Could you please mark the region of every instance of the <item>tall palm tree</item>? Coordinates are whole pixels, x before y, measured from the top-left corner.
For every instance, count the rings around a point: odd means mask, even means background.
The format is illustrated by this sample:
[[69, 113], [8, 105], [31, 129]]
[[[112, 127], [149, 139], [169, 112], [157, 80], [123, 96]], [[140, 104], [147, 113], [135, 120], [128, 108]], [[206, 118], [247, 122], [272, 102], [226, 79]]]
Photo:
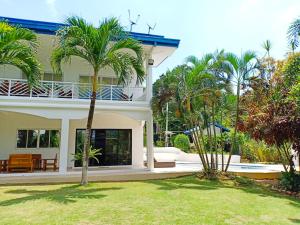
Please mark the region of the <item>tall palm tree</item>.
[[290, 25], [287, 32], [288, 42], [289, 40], [289, 46], [293, 46], [293, 49], [298, 47], [299, 45], [300, 28], [300, 18], [296, 19], [290, 24]]
[[93, 69], [92, 80], [92, 93], [86, 128], [82, 164], [82, 175], [81, 184], [85, 186], [88, 182], [88, 178], [87, 176], [89, 155], [91, 130], [93, 120], [96, 98], [96, 93], [98, 85], [98, 79], [100, 69], [107, 67], [112, 68], [117, 76], [120, 83], [127, 83], [134, 72], [137, 74], [137, 82], [142, 82], [144, 77], [143, 62], [143, 52], [142, 47], [139, 42], [129, 37], [116, 18], [104, 19], [97, 28], [87, 22], [82, 18], [75, 16], [67, 18], [66, 22], [67, 26], [61, 28], [57, 33], [59, 40], [58, 47], [52, 52], [51, 62], [53, 69], [57, 74], [62, 74], [61, 66], [62, 62], [71, 60], [71, 57], [76, 56], [81, 58], [88, 62]]
[[11, 65], [16, 67], [20, 69], [26, 76], [30, 87], [35, 84], [38, 80], [41, 72], [40, 65], [37, 60], [36, 57], [37, 38], [35, 33], [28, 29], [17, 27], [10, 26], [7, 22], [2, 21], [0, 24], [0, 65]]
[[225, 170], [226, 171], [227, 171], [229, 166], [233, 150], [236, 150], [238, 146], [237, 139], [237, 130], [239, 121], [240, 109], [240, 104], [241, 86], [245, 87], [247, 80], [248, 82], [251, 78], [251, 74], [252, 76], [255, 71], [257, 66], [256, 61], [256, 56], [255, 52], [250, 51], [246, 51], [239, 57], [232, 53], [227, 53], [226, 55], [226, 59], [230, 64], [232, 72], [233, 77], [232, 81], [236, 84], [236, 98], [237, 96], [235, 111], [235, 122], [233, 138], [233, 146], [230, 151], [229, 156]]
[[[193, 99], [197, 99], [197, 101], [192, 103], [193, 108], [196, 109], [196, 105], [201, 108], [200, 113], [202, 116], [202, 118], [197, 118], [204, 121], [202, 129], [206, 129], [208, 141], [208, 149], [205, 151], [210, 151], [211, 158], [210, 165], [212, 170], [218, 170], [217, 144], [217, 140], [216, 131], [214, 124], [216, 124], [218, 111], [220, 111], [220, 98], [223, 93], [227, 92], [231, 93], [231, 86], [230, 82], [231, 76], [231, 69], [229, 64], [226, 59], [224, 50], [216, 51], [212, 53], [204, 55], [201, 59], [199, 59], [193, 56], [188, 57], [187, 61], [191, 68], [191, 72], [188, 77], [189, 83], [192, 88], [191, 95]], [[213, 148], [215, 153], [215, 163], [214, 161], [213, 152]], [[202, 107], [198, 104], [202, 102]], [[198, 97], [203, 96], [200, 98]]]

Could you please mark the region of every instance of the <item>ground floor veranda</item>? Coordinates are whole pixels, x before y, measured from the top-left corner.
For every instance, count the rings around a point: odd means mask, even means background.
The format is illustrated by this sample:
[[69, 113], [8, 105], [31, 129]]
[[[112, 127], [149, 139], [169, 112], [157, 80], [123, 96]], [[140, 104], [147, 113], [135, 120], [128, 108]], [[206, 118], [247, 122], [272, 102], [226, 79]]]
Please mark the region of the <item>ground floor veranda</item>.
[[[78, 131], [84, 129], [86, 122], [85, 113], [74, 113], [74, 111], [52, 111], [46, 117], [44, 109], [38, 115], [38, 111], [26, 112], [4, 110], [0, 110], [0, 160], [8, 159], [11, 154], [40, 154], [42, 159], [54, 158], [56, 154], [58, 159], [57, 165], [58, 169], [55, 171], [50, 167], [46, 171], [37, 169], [32, 172], [16, 171], [7, 172], [6, 170], [0, 172], [0, 184], [13, 183], [45, 183], [68, 182], [79, 182], [81, 177], [81, 167], [77, 165], [74, 160], [74, 153], [76, 152]], [[131, 141], [119, 144], [129, 146], [125, 151], [129, 150], [129, 154], [125, 154], [125, 158], [121, 155], [121, 161], [106, 161], [112, 165], [105, 165], [101, 164], [104, 157], [100, 158], [100, 164], [89, 168], [89, 175], [90, 181], [142, 180], [149, 179], [159, 179], [190, 174], [201, 170], [198, 157], [191, 157], [191, 153], [180, 159], [175, 159], [177, 165], [173, 168], [154, 168], [154, 153], [152, 139], [153, 126], [144, 126], [148, 123], [152, 123], [152, 118], [148, 112], [117, 112], [100, 110], [96, 110], [93, 126], [94, 134], [94, 141], [103, 134], [105, 130], [114, 131], [122, 130], [125, 138]], [[18, 130], [38, 130], [39, 134], [43, 131], [47, 130], [51, 131], [55, 130], [59, 131], [59, 145], [51, 145], [50, 136], [46, 145], [41, 140], [41, 135], [37, 139], [37, 146], [33, 148], [29, 140], [29, 132], [26, 133], [26, 149], [17, 145], [20, 144]], [[283, 169], [280, 165], [261, 169], [255, 165], [243, 165], [244, 176], [250, 173], [259, 173], [264, 174], [264, 177], [277, 178]], [[108, 154], [111, 151], [118, 151], [119, 148], [113, 145], [104, 146]], [[242, 166], [238, 165], [232, 165], [231, 171], [240, 172], [237, 168]], [[110, 136], [111, 132], [108, 132], [106, 139], [109, 144], [114, 137]], [[117, 156], [107, 154], [106, 157]], [[145, 161], [149, 165], [145, 168]], [[169, 154], [164, 151], [160, 154]], [[147, 130], [147, 136], [143, 135]], [[184, 163], [179, 162], [184, 159]]]
[[[21, 109], [14, 110], [4, 109], [0, 109], [0, 160], [2, 165], [0, 165], [0, 175], [6, 176], [26, 174], [22, 169], [12, 170], [7, 169], [10, 157], [17, 154], [29, 154], [33, 156], [39, 155], [41, 159], [40, 162], [40, 168], [35, 168], [27, 174], [42, 174], [47, 175], [47, 173], [64, 175], [71, 171], [78, 173], [80, 170], [80, 163], [74, 160], [74, 155], [82, 146], [82, 137], [83, 131], [86, 125], [86, 118], [87, 110], [82, 111], [72, 109], [58, 110], [46, 109], [21, 112]], [[146, 169], [150, 170], [153, 169], [153, 127], [145, 125], [152, 123], [151, 111], [132, 112], [124, 110], [119, 111], [101, 110], [96, 110], [93, 122], [92, 143], [95, 148], [99, 148], [101, 155], [97, 156], [99, 161], [92, 160], [90, 170], [111, 168], [120, 170], [129, 169]], [[57, 158], [57, 167], [56, 171], [52, 166], [44, 168], [43, 164], [45, 160]], [[147, 147], [148, 151], [144, 155], [144, 142], [147, 142]], [[143, 136], [147, 129], [147, 137]], [[148, 167], [145, 167], [145, 159], [147, 162]]]

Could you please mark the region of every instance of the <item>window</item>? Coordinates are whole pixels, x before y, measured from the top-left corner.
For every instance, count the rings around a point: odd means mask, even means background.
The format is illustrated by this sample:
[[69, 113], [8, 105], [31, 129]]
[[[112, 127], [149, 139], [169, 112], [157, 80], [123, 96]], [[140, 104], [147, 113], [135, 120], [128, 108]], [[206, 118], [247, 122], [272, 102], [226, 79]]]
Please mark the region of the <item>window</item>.
[[52, 73], [44, 73], [43, 80], [48, 81], [62, 81], [62, 77], [63, 76], [59, 75]]
[[55, 148], [59, 147], [60, 135], [60, 134], [58, 130], [49, 130], [42, 129], [38, 130], [18, 130], [17, 143], [17, 148]]
[[[101, 155], [96, 156], [100, 162], [94, 159], [89, 159], [89, 166], [104, 166], [127, 165], [132, 165], [132, 131], [128, 129], [91, 129], [91, 146], [96, 149], [100, 149]], [[75, 153], [79, 152], [83, 150], [84, 143], [85, 129], [76, 129], [76, 136]], [[75, 161], [75, 168], [82, 165], [80, 161]]]
[[27, 130], [18, 130], [17, 144], [17, 148], [26, 148], [27, 136]]
[[55, 148], [59, 147], [60, 134], [58, 130], [51, 130], [50, 133], [50, 146], [51, 148]]
[[27, 133], [27, 148], [37, 148], [38, 132], [38, 130], [28, 130]]
[[[60, 81], [64, 80], [61, 78], [64, 78], [60, 75], [54, 74], [55, 73], [46, 72], [42, 75], [41, 79], [45, 81]], [[27, 79], [26, 75], [23, 72], [22, 75], [22, 79]]]
[[118, 83], [118, 79], [117, 78], [107, 77], [102, 77], [102, 84], [107, 85], [117, 85]]
[[44, 148], [45, 148], [49, 147], [49, 143], [50, 139], [49, 130], [40, 130], [40, 136], [39, 143], [39, 147]]
[[[79, 83], [86, 83], [84, 84], [92, 83], [92, 76], [84, 75], [80, 75], [79, 78]], [[100, 83], [100, 77], [98, 77], [98, 83]]]
[[[98, 77], [98, 84], [107, 85], [117, 85], [118, 83], [118, 79], [115, 77]], [[82, 75], [80, 75], [79, 78], [79, 82], [82, 83], [91, 83], [92, 81], [92, 76]]]

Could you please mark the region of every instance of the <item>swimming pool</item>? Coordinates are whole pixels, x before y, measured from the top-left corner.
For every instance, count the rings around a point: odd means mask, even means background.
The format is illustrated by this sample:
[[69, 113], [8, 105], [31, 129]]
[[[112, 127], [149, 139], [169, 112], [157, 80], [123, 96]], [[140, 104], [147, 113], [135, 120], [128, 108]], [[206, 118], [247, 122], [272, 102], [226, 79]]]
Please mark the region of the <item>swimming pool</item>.
[[[240, 176], [244, 176], [256, 179], [275, 179], [280, 177], [282, 171], [284, 170], [282, 165], [276, 164], [277, 165], [271, 164], [260, 164], [240, 163], [233, 163], [235, 164], [230, 164], [228, 171]], [[191, 170], [189, 171], [194, 171], [196, 172], [202, 169], [202, 167], [201, 163], [191, 162], [183, 162], [177, 161], [176, 164], [176, 169], [181, 169], [186, 171]], [[219, 164], [219, 168], [221, 168], [222, 164]]]

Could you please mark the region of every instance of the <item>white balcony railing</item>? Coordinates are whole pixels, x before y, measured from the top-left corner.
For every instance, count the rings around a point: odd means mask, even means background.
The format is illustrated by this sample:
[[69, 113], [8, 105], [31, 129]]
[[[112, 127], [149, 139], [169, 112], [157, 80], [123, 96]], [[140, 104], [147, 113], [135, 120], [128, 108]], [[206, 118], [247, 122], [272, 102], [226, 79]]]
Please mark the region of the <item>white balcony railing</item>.
[[[7, 96], [7, 97], [14, 96], [18, 97], [39, 98], [53, 98], [76, 99], [90, 99], [91, 95], [91, 84], [87, 84], [67, 82], [47, 81], [41, 81], [30, 89], [26, 80], [16, 79], [12, 79], [0, 78], [0, 97]], [[99, 85], [97, 90], [97, 94], [96, 96], [97, 100], [124, 101], [146, 101], [144, 87], [135, 87], [112, 85]]]

